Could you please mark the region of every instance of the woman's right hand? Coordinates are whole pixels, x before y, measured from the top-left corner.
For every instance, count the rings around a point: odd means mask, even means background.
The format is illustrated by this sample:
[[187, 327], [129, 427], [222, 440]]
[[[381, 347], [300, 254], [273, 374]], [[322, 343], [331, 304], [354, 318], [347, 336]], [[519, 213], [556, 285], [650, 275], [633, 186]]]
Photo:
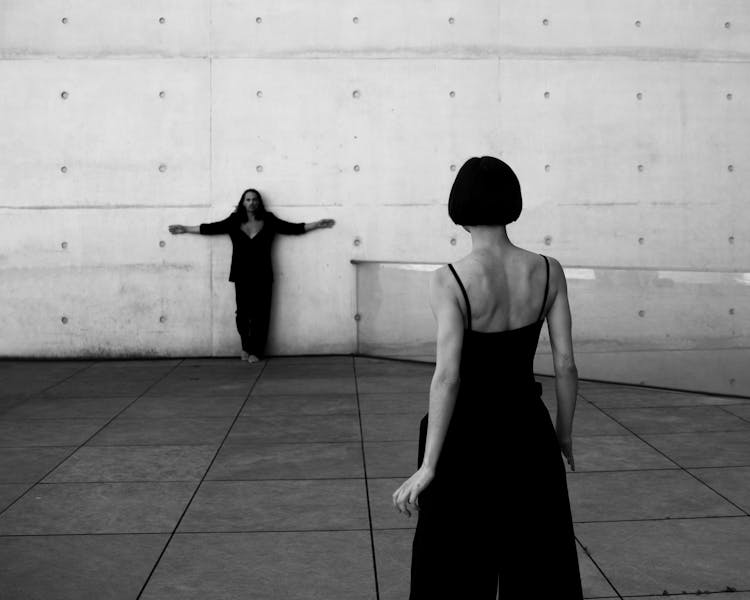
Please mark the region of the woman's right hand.
[[573, 455], [572, 442], [572, 438], [558, 438], [558, 441], [561, 451], [565, 457], [570, 467], [571, 471], [575, 471], [575, 463]]
[[168, 225], [168, 229], [171, 234], [182, 234], [187, 233], [187, 228], [183, 225], [178, 224]]

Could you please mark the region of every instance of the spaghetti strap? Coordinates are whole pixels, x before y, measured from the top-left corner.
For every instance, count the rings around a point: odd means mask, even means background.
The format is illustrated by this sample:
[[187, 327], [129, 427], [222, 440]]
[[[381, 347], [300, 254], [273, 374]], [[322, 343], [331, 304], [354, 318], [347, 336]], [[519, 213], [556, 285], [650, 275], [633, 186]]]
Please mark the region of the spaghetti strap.
[[471, 331], [472, 329], [471, 325], [472, 321], [471, 308], [468, 296], [465, 288], [462, 282], [454, 268], [452, 264], [448, 264], [449, 268], [453, 274], [463, 294], [465, 301], [467, 313], [467, 318], [468, 330]]
[[544, 312], [544, 308], [545, 310], [548, 295], [549, 285], [549, 263], [548, 258], [544, 255], [540, 255], [544, 258], [546, 267], [546, 279], [544, 295], [543, 301], [538, 318], [537, 317], [537, 322], [543, 319]]

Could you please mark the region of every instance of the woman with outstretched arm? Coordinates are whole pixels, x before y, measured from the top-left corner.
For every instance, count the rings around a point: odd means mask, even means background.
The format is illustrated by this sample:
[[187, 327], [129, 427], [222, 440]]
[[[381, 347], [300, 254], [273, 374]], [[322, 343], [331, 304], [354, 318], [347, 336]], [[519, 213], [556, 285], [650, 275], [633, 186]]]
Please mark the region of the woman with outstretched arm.
[[291, 223], [280, 219], [266, 209], [261, 195], [255, 188], [244, 191], [234, 212], [222, 221], [192, 226], [177, 224], [169, 225], [170, 234], [190, 233], [208, 235], [228, 234], [231, 240], [233, 248], [229, 280], [235, 284], [236, 308], [236, 324], [242, 347], [241, 358], [251, 363], [257, 362], [263, 358], [269, 329], [273, 276], [271, 253], [272, 244], [276, 234], [299, 235], [317, 229], [334, 227], [335, 221], [330, 218], [308, 223]]

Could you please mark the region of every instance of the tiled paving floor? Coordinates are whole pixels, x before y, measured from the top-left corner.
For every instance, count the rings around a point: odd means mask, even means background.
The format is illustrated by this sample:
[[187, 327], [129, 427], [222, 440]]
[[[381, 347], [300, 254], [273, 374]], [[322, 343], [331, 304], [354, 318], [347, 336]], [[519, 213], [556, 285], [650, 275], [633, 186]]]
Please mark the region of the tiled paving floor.
[[[234, 599], [407, 599], [413, 521], [401, 516], [391, 507], [391, 493], [415, 469], [418, 422], [426, 408], [431, 366], [349, 357], [276, 358], [252, 367], [235, 359], [98, 362], [0, 362], [0, 599]], [[750, 400], [582, 382], [574, 429], [577, 472], [568, 476], [586, 598], [661, 597], [666, 593], [689, 599], [710, 591], [712, 600], [750, 600]], [[542, 378], [547, 406], [554, 412], [553, 380]], [[531, 581], [528, 600], [536, 600]]]

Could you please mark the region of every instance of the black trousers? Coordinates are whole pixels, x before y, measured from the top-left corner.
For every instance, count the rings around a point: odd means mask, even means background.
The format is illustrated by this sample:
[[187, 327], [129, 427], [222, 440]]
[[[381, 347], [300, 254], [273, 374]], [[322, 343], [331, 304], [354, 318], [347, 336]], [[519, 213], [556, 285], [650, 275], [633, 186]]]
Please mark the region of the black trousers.
[[241, 341], [242, 349], [246, 352], [261, 358], [264, 354], [269, 328], [272, 291], [272, 281], [239, 281], [235, 281], [236, 309], [236, 325]]

